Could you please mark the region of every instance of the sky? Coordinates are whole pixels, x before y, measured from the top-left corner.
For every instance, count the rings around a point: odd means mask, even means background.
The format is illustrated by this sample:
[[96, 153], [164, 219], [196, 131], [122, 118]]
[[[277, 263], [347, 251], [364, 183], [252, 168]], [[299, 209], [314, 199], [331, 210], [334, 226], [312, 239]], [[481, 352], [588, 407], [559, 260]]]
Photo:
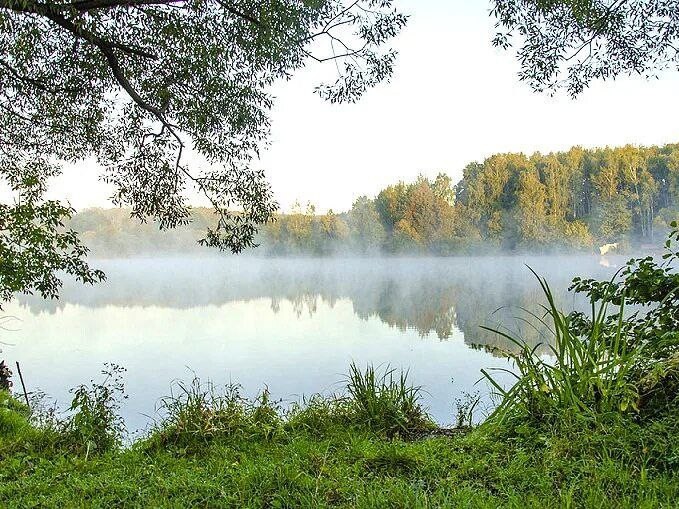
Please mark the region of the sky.
[[[374, 196], [381, 189], [400, 180], [411, 181], [421, 174], [433, 177], [442, 170], [458, 181], [466, 164], [482, 160], [496, 152], [551, 152], [579, 146], [659, 145], [679, 141], [679, 93], [679, 73], [667, 74], [659, 80], [647, 81], [642, 78], [623, 78], [613, 82], [595, 83], [575, 101], [563, 93], [554, 97], [536, 93], [517, 79], [518, 65], [512, 53], [493, 48], [494, 20], [489, 15], [489, 3], [482, 0], [397, 0], [397, 7], [411, 16], [407, 28], [392, 44], [400, 52], [392, 81], [369, 91], [358, 104], [329, 105], [313, 93], [313, 89], [327, 74], [329, 64], [308, 66], [288, 82], [276, 86], [273, 92], [277, 98], [272, 115], [271, 143], [256, 165], [265, 169], [282, 210], [287, 212], [295, 201], [315, 203], [318, 212], [347, 210], [360, 195]], [[68, 200], [77, 209], [93, 206], [109, 206], [110, 189], [98, 180], [99, 170], [93, 162], [84, 162], [68, 169], [52, 186], [50, 196]]]

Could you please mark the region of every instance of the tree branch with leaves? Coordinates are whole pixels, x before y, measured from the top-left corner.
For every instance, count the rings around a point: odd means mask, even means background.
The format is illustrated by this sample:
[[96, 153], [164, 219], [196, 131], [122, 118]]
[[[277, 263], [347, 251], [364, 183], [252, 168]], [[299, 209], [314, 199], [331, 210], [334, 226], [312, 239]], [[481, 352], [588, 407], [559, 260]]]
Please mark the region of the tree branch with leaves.
[[563, 87], [573, 96], [579, 95], [592, 81], [614, 79], [621, 75], [638, 75], [653, 77], [663, 70], [676, 70], [679, 65], [679, 2], [675, 0], [493, 0], [492, 14], [496, 19], [497, 33], [493, 40], [494, 45], [507, 50], [516, 42], [517, 57], [521, 66], [519, 77], [535, 90], [553, 92]]
[[74, 233], [62, 227], [72, 208], [43, 199], [48, 180], [59, 173], [62, 165], [94, 157], [104, 169], [103, 179], [114, 186], [113, 203], [131, 207], [132, 215], [141, 221], [156, 220], [162, 228], [172, 228], [190, 221], [189, 191], [199, 191], [213, 206], [216, 220], [200, 242], [235, 253], [253, 245], [258, 226], [271, 220], [277, 207], [264, 173], [251, 167], [270, 138], [271, 87], [311, 62], [334, 61], [338, 72], [337, 79], [317, 86], [316, 93], [330, 102], [354, 102], [368, 89], [392, 76], [396, 52], [386, 46], [406, 25], [407, 17], [393, 8], [391, 0], [185, 0], [90, 0], [66, 1], [0, 0], [0, 176], [11, 188], [14, 198], [0, 207], [0, 297], [9, 298], [15, 292], [37, 292], [46, 297], [57, 297], [60, 282], [56, 271], [64, 271], [90, 283], [104, 277], [85, 263], [86, 250]]

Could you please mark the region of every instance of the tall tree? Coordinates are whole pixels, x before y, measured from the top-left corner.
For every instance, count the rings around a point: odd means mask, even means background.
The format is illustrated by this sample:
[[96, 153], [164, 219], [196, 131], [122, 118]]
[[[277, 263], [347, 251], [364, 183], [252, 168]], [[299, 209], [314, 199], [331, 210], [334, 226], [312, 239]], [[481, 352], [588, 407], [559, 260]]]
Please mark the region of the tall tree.
[[171, 228], [191, 220], [185, 194], [190, 187], [202, 193], [213, 206], [216, 217], [201, 242], [237, 252], [253, 244], [257, 227], [271, 218], [276, 206], [263, 173], [249, 168], [268, 139], [272, 83], [286, 79], [310, 61], [335, 61], [339, 73], [336, 81], [317, 86], [316, 93], [330, 102], [354, 102], [369, 88], [391, 76], [396, 52], [384, 46], [405, 26], [406, 17], [393, 9], [390, 0], [51, 0], [0, 0], [0, 176], [14, 192], [13, 202], [0, 205], [0, 297], [7, 299], [14, 291], [39, 291], [43, 296], [55, 297], [60, 283], [55, 271], [65, 271], [91, 283], [104, 275], [89, 268], [84, 261], [85, 250], [74, 233], [63, 228], [63, 220], [72, 213], [72, 208], [44, 198], [48, 179], [59, 173], [62, 163], [94, 158], [106, 169], [103, 178], [115, 186], [114, 202], [131, 207], [133, 217], [157, 220], [162, 228]]
[[376, 198], [375, 205], [384, 226], [390, 232], [394, 230], [395, 226], [400, 220], [404, 218], [408, 204], [408, 187], [404, 182], [400, 182], [394, 185], [391, 185], [381, 191]]
[[374, 201], [364, 196], [357, 198], [347, 216], [347, 223], [349, 227], [354, 247], [360, 252], [366, 254], [375, 253], [379, 252], [386, 237], [386, 233], [375, 205]]
[[519, 176], [519, 186], [517, 191], [519, 240], [528, 247], [533, 247], [549, 243], [553, 240], [549, 235], [547, 225], [547, 214], [549, 198], [548, 188], [540, 180], [536, 170], [526, 170]]
[[321, 254], [329, 254], [337, 251], [342, 247], [346, 248], [346, 243], [349, 237], [350, 233], [347, 223], [330, 209], [326, 214], [320, 217], [320, 236], [318, 249]]

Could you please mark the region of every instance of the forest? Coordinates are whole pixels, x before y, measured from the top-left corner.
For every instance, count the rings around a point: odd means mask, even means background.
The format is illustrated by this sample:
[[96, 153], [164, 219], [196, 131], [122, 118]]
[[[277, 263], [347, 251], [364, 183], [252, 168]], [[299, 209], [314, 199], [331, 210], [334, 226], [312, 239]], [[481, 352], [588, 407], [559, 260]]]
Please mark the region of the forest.
[[[256, 254], [325, 256], [339, 254], [419, 254], [444, 255], [486, 252], [522, 252], [591, 251], [601, 244], [617, 243], [621, 249], [656, 247], [664, 240], [671, 222], [679, 218], [676, 198], [679, 193], [679, 143], [664, 146], [585, 149], [576, 146], [565, 152], [526, 155], [519, 153], [494, 154], [484, 161], [467, 164], [458, 183], [442, 171], [434, 180], [421, 175], [413, 183], [399, 182], [383, 189], [373, 198], [362, 196], [356, 199], [348, 212], [318, 214], [313, 202], [295, 204], [289, 213], [279, 214], [258, 232]], [[152, 222], [142, 224], [130, 218], [127, 209], [87, 209], [75, 215], [69, 225], [79, 232], [94, 255], [127, 256], [156, 253], [205, 252], [196, 242], [214, 218], [212, 209], [192, 208], [192, 223], [172, 231], [162, 231]]]

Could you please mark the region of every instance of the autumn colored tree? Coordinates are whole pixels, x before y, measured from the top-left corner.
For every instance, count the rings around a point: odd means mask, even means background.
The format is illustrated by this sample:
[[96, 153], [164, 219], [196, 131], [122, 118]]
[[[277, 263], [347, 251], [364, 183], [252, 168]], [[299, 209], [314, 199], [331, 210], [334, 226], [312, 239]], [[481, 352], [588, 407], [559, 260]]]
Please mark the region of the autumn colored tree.
[[[534, 251], [575, 250], [591, 251], [597, 244], [618, 242], [633, 245], [647, 245], [662, 240], [672, 221], [679, 219], [679, 209], [676, 205], [679, 188], [679, 144], [660, 147], [626, 147], [588, 150], [576, 147], [566, 152], [545, 154], [497, 154], [466, 166], [461, 180], [453, 186], [450, 176], [440, 172], [433, 180], [422, 175], [413, 182], [401, 182], [386, 187], [373, 199], [361, 196], [348, 212], [317, 214], [314, 206], [296, 204], [290, 213], [277, 215], [277, 221], [264, 227], [259, 239], [267, 253], [279, 255], [382, 254], [410, 253], [444, 255], [458, 253], [528, 250]], [[194, 209], [191, 234], [178, 235], [171, 243], [168, 237], [157, 237], [158, 232], [150, 225], [132, 227], [122, 211], [92, 211], [77, 215], [71, 226], [100, 251], [129, 255], [154, 244], [176, 250], [187, 249], [211, 218], [210, 209]]]

